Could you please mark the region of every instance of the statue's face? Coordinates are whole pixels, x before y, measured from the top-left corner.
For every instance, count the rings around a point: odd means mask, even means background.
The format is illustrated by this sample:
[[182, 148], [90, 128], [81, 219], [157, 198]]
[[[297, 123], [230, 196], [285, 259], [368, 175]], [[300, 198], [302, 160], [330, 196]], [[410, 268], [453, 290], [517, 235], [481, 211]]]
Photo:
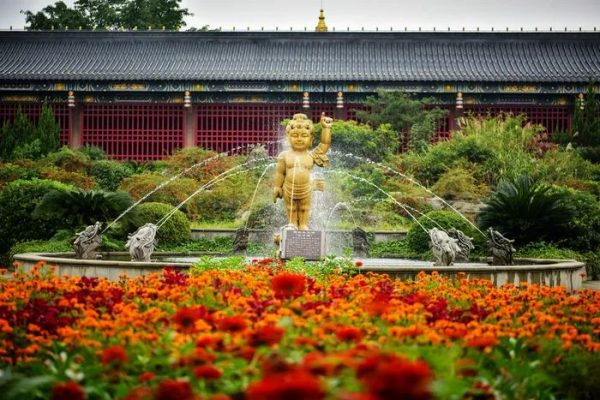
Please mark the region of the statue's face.
[[288, 140], [293, 150], [298, 151], [304, 151], [308, 149], [311, 144], [312, 140], [312, 133], [309, 128], [301, 127], [296, 127], [288, 132]]

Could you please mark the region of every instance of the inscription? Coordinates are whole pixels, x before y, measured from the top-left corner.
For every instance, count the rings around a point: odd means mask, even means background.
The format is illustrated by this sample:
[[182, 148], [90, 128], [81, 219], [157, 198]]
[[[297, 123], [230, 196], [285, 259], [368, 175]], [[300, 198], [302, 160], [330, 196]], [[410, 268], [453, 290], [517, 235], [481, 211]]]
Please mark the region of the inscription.
[[282, 241], [283, 247], [282, 258], [287, 259], [295, 257], [302, 257], [308, 260], [318, 260], [324, 256], [325, 241], [324, 238], [324, 232], [320, 231], [300, 231], [291, 230], [287, 231], [284, 231]]

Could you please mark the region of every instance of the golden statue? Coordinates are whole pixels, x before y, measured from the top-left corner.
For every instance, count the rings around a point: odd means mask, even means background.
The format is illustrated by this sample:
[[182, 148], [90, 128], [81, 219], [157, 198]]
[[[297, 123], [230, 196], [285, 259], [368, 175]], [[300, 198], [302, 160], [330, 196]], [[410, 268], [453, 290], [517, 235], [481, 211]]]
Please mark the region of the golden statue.
[[[288, 218], [288, 223], [300, 230], [308, 230], [309, 215], [313, 188], [310, 177], [313, 164], [323, 167], [328, 165], [327, 153], [331, 143], [331, 134], [332, 118], [328, 117], [323, 113], [320, 120], [322, 129], [320, 143], [313, 150], [309, 150], [312, 144], [314, 131], [313, 122], [304, 114], [295, 114], [286, 126], [287, 138], [292, 150], [283, 151], [279, 154], [274, 183], [273, 200], [275, 203], [278, 198], [283, 198]], [[315, 190], [323, 190], [322, 181], [316, 184]]]

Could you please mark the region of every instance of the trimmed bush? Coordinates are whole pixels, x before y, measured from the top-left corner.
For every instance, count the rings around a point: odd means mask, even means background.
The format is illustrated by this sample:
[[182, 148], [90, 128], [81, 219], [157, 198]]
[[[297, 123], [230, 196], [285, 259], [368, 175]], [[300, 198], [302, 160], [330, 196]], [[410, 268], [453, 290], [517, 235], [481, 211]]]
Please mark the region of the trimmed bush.
[[49, 180], [56, 181], [75, 186], [86, 190], [95, 189], [97, 185], [95, 179], [79, 172], [71, 172], [55, 166], [47, 166], [40, 169], [39, 173], [42, 178]]
[[[159, 190], [148, 197], [145, 201], [163, 203], [175, 206], [184, 200], [193, 193], [201, 186], [196, 180], [189, 178], [179, 178], [166, 185]], [[120, 190], [128, 192], [135, 202], [169, 178], [156, 173], [143, 173], [141, 174], [133, 175], [123, 180], [120, 186]], [[199, 212], [193, 201], [186, 204], [181, 210], [187, 214], [190, 218], [197, 216]]]
[[[176, 211], [164, 224], [158, 231], [157, 236], [159, 243], [180, 243], [190, 241], [190, 222], [182, 211]], [[153, 202], [145, 203], [138, 206], [138, 214], [141, 224], [150, 223], [156, 223], [175, 208], [168, 204]]]
[[429, 234], [422, 229], [421, 226], [428, 230], [435, 227], [439, 229], [440, 227], [445, 230], [452, 228], [460, 230], [468, 236], [474, 238], [473, 243], [475, 247], [474, 251], [481, 254], [486, 250], [485, 244], [486, 240], [477, 230], [458, 214], [452, 211], [439, 210], [429, 212], [417, 219], [418, 223], [413, 224], [407, 233], [406, 242], [409, 249], [416, 253], [423, 253], [429, 250], [430, 244]]
[[10, 163], [4, 164], [0, 164], [0, 191], [2, 187], [10, 182], [21, 179], [22, 180], [29, 180], [35, 178], [39, 178], [39, 173], [36, 171], [26, 167], [19, 165]]
[[69, 190], [70, 187], [58, 182], [34, 179], [30, 181], [18, 180], [7, 184], [0, 193], [0, 255], [5, 255], [15, 243], [22, 241], [51, 238], [61, 224], [62, 220], [50, 218], [46, 219], [34, 217], [33, 212], [44, 196], [52, 190]]
[[449, 200], [479, 200], [488, 192], [488, 188], [484, 185], [477, 185], [476, 180], [471, 171], [461, 167], [454, 167], [443, 174], [432, 188], [432, 191], [442, 198]]
[[96, 181], [100, 188], [109, 191], [116, 191], [124, 178], [131, 176], [133, 174], [133, 170], [127, 165], [116, 161], [102, 160], [93, 161], [89, 173]]
[[85, 173], [91, 165], [90, 159], [83, 153], [69, 148], [64, 146], [56, 152], [50, 154], [43, 160], [51, 165], [61, 168], [69, 172], [76, 172]]

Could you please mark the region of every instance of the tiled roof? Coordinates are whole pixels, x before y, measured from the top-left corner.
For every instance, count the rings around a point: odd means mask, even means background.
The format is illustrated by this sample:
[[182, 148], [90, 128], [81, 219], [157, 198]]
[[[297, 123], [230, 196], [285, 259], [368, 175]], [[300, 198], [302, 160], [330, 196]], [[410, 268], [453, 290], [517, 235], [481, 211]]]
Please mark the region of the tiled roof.
[[158, 32], [4, 32], [0, 33], [0, 80], [133, 80], [322, 81], [353, 81], [406, 82], [419, 81], [538, 82], [587, 82], [591, 77], [600, 78], [600, 34], [592, 33], [337, 33]]

